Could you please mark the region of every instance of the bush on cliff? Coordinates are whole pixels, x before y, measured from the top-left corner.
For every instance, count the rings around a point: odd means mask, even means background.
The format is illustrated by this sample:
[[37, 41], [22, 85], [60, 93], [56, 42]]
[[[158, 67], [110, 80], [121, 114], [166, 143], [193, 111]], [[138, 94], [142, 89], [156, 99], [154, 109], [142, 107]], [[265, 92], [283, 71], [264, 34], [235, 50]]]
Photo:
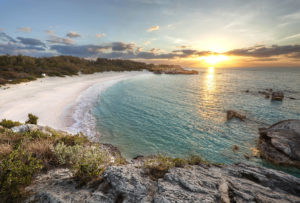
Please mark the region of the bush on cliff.
[[1, 120], [0, 125], [6, 128], [10, 128], [21, 125], [21, 123], [19, 122], [11, 121], [13, 120], [2, 119], [2, 122]]
[[38, 117], [30, 113], [28, 115], [28, 120], [24, 123], [29, 124], [37, 124]]
[[7, 202], [12, 202], [22, 197], [22, 186], [30, 184], [32, 179], [32, 175], [40, 170], [42, 167], [39, 160], [35, 159], [31, 154], [22, 150], [13, 150], [7, 157], [0, 162], [0, 200]]
[[158, 155], [147, 157], [146, 158], [143, 164], [143, 167], [147, 175], [149, 175], [152, 180], [156, 180], [160, 178], [163, 178], [170, 168], [177, 167], [184, 167], [188, 165], [190, 165], [209, 164], [199, 156], [195, 155], [191, 155], [185, 158], [173, 158], [166, 155], [158, 154]]
[[81, 145], [68, 146], [63, 143], [59, 143], [52, 149], [60, 164], [60, 165], [69, 166], [72, 170], [76, 179], [79, 180], [80, 184], [84, 184], [90, 181], [94, 177], [98, 176], [105, 170], [106, 166], [110, 164], [110, 158], [108, 153], [104, 150], [99, 148], [96, 144], [89, 147], [85, 147]]
[[41, 170], [46, 171], [53, 168], [60, 167], [66, 167], [71, 169], [76, 179], [79, 180], [80, 184], [84, 184], [101, 174], [107, 165], [112, 164], [109, 152], [101, 148], [99, 144], [88, 141], [88, 139], [82, 135], [70, 135], [66, 133], [47, 128], [42, 131], [40, 130], [35, 130], [24, 132], [14, 132], [8, 128], [2, 126], [0, 129], [0, 202], [19, 201], [19, 198], [26, 196], [25, 187], [30, 184], [34, 175], [38, 175], [37, 172]]

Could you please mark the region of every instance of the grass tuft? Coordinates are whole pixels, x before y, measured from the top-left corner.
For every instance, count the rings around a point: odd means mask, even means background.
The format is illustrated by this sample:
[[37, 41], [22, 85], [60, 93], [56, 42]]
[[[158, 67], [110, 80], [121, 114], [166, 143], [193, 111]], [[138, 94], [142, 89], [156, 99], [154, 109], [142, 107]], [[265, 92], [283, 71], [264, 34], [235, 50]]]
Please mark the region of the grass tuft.
[[0, 126], [2, 126], [6, 128], [10, 128], [9, 129], [13, 127], [21, 125], [21, 123], [19, 122], [14, 121], [5, 119], [2, 119], [1, 123], [0, 121]]

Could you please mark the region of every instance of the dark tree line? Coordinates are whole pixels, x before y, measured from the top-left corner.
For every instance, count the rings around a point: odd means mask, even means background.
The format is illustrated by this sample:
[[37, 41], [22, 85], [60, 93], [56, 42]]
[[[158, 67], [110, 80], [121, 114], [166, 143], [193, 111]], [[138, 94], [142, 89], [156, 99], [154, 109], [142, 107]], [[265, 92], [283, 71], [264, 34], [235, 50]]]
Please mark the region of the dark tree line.
[[58, 56], [38, 58], [20, 55], [14, 56], [6, 55], [2, 55], [0, 58], [0, 85], [10, 83], [17, 83], [29, 81], [39, 78], [44, 74], [48, 76], [59, 76], [76, 75], [80, 72], [84, 74], [91, 74], [96, 72], [113, 71], [138, 71], [146, 69], [152, 71], [153, 68], [158, 66], [129, 60], [113, 59], [99, 58], [94, 61], [72, 56]]

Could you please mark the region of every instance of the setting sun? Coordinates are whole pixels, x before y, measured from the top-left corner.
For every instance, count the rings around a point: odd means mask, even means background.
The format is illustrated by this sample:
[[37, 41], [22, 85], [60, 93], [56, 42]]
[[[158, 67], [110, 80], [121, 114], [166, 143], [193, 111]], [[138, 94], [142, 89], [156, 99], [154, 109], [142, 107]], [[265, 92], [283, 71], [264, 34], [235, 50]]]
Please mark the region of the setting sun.
[[210, 56], [206, 56], [200, 57], [200, 60], [202, 60], [206, 63], [210, 65], [214, 65], [218, 63], [223, 61], [227, 61], [228, 60], [228, 56], [222, 55], [208, 55]]

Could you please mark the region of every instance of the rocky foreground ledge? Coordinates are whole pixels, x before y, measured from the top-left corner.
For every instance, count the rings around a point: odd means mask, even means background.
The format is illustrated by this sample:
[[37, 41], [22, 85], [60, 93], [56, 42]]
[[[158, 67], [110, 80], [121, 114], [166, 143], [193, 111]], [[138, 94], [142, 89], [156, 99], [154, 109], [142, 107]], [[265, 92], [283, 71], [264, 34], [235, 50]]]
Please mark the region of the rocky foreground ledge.
[[57, 169], [49, 171], [48, 173], [37, 177], [32, 186], [25, 188], [35, 194], [28, 199], [27, 202], [49, 202], [53, 203], [64, 202], [168, 202], [223, 202], [227, 203], [234, 202], [300, 202], [300, 179], [284, 173], [270, 169], [241, 164], [225, 166], [211, 165], [206, 165], [190, 166], [186, 168], [172, 168], [165, 174], [163, 178], [153, 181], [135, 164], [128, 164], [123, 166], [114, 166], [107, 168], [100, 179], [96, 182], [90, 185], [80, 188], [76, 188], [76, 183], [72, 178], [71, 172], [67, 169]]
[[259, 131], [260, 135], [259, 142], [258, 146], [262, 157], [270, 161], [275, 164], [284, 165], [294, 166], [300, 168], [300, 120], [285, 120], [274, 124], [267, 128], [261, 128]]
[[[108, 145], [91, 142], [81, 135], [72, 136], [64, 132], [56, 131], [48, 127], [29, 124], [21, 125], [20, 123], [5, 120], [0, 127], [1, 158], [0, 163], [0, 198], [6, 202], [20, 202], [10, 198], [19, 198], [18, 194], [25, 194], [21, 202], [45, 202], [49, 203], [68, 202], [84, 202], [88, 203], [101, 202], [222, 202], [226, 203], [237, 202], [300, 202], [300, 178], [279, 171], [261, 167], [243, 164], [228, 165], [212, 164], [206, 162], [199, 157], [192, 157], [188, 159], [165, 157], [161, 155], [146, 157], [140, 157], [128, 163], [122, 158], [118, 150]], [[298, 150], [293, 144], [297, 143], [299, 128], [298, 121], [288, 120], [273, 125], [263, 131], [266, 135], [261, 135], [261, 143], [267, 135], [266, 147], [272, 143], [276, 151], [288, 154], [290, 148], [290, 160], [297, 158]], [[30, 181], [24, 182], [22, 178], [25, 174]], [[271, 133], [278, 132], [284, 133], [272, 137]], [[42, 170], [31, 170], [31, 165]], [[12, 174], [14, 179], [10, 180], [8, 174]], [[15, 194], [16, 189], [20, 189], [19, 193]], [[292, 141], [287, 142], [291, 137]]]

